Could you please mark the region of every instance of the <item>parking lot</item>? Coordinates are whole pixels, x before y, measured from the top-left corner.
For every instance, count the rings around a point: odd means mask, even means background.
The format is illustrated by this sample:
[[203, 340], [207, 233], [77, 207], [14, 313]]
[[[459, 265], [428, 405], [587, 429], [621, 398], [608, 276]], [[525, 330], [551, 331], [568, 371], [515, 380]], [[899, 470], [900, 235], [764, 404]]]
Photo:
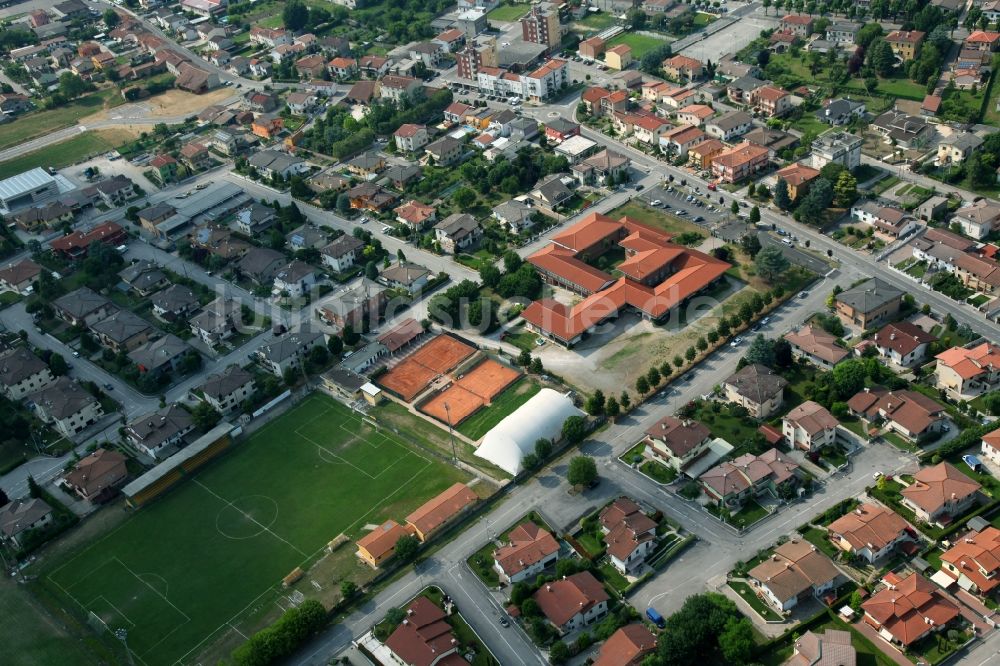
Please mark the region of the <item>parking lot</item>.
[[[731, 200], [726, 198], [724, 194], [706, 191], [702, 187], [699, 193], [696, 188], [682, 185], [678, 181], [649, 188], [641, 193], [638, 198], [649, 204], [662, 209], [706, 228], [710, 228], [732, 217], [730, 210]], [[720, 204], [720, 196], [724, 202]], [[653, 203], [659, 201], [658, 205]]]

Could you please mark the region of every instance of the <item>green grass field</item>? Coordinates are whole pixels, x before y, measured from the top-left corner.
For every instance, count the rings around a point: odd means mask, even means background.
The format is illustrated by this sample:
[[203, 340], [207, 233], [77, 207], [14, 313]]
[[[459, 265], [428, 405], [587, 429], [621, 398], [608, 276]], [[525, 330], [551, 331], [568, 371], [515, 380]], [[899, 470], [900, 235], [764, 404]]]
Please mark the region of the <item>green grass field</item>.
[[6, 178], [36, 167], [52, 167], [58, 169], [84, 160], [94, 155], [115, 149], [126, 142], [124, 138], [120, 141], [109, 140], [106, 134], [87, 131], [66, 140], [17, 157], [13, 159], [0, 163], [0, 178]]
[[81, 118], [100, 111], [106, 104], [110, 107], [117, 106], [125, 102], [116, 90], [103, 90], [83, 97], [58, 108], [28, 113], [7, 124], [0, 126], [0, 149], [4, 149], [73, 125]]
[[233, 632], [248, 634], [257, 627], [246, 625], [281, 600], [280, 580], [296, 567], [308, 568], [320, 555], [328, 542], [342, 532], [354, 540], [366, 532], [365, 525], [378, 524], [391, 517], [400, 521], [422, 502], [468, 476], [408, 447], [390, 434], [376, 431], [342, 405], [317, 393], [252, 435], [236, 449], [164, 497], [143, 508], [114, 531], [75, 554], [55, 563], [43, 575], [43, 582], [71, 608], [94, 613], [112, 629], [123, 627], [129, 630], [129, 644], [141, 664], [151, 666], [192, 660], [210, 643]]
[[520, 4], [503, 4], [490, 11], [487, 15], [488, 19], [493, 20], [507, 22], [517, 21], [529, 11], [530, 7], [527, 3]]
[[659, 39], [645, 35], [630, 33], [623, 33], [610, 40], [607, 44], [608, 48], [621, 44], [625, 44], [631, 47], [633, 60], [639, 60], [648, 52], [668, 43], [669, 40]]
[[489, 407], [481, 409], [462, 422], [456, 430], [473, 440], [477, 440], [482, 437], [502, 420], [526, 402], [540, 390], [540, 385], [533, 381], [522, 378], [499, 395]]
[[634, 198], [632, 201], [607, 213], [611, 217], [617, 219], [627, 216], [635, 220], [666, 232], [677, 234], [691, 232], [704, 234], [704, 229], [696, 224], [650, 206]]

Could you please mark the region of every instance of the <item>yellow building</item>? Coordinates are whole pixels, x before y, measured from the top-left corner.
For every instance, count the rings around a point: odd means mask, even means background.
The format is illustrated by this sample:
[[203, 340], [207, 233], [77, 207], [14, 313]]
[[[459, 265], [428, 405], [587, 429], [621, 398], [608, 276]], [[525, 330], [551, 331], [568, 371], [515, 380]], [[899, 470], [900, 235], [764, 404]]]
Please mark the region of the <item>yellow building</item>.
[[884, 39], [890, 46], [892, 50], [901, 60], [906, 61], [915, 60], [925, 37], [925, 33], [920, 31], [893, 31]]
[[632, 62], [632, 50], [628, 45], [622, 44], [608, 49], [605, 53], [605, 63], [611, 68], [618, 70], [623, 70], [629, 66]]

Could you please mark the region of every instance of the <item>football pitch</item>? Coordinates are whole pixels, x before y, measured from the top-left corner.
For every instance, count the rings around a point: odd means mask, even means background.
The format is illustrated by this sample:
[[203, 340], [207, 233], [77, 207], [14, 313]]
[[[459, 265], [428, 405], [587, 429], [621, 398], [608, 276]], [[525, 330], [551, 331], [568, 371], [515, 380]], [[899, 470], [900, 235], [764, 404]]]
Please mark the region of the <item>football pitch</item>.
[[391, 517], [401, 521], [415, 507], [468, 475], [409, 446], [385, 430], [377, 430], [348, 409], [325, 395], [315, 393], [165, 496], [138, 511], [114, 531], [56, 563], [43, 577], [44, 583], [97, 627], [128, 630], [128, 643], [138, 663], [153, 666], [191, 662], [209, 642], [231, 632], [241, 633], [241, 621], [274, 609], [281, 596], [281, 580], [296, 567], [305, 568], [319, 557], [328, 542], [342, 532], [354, 539], [362, 535], [366, 524], [378, 524]]

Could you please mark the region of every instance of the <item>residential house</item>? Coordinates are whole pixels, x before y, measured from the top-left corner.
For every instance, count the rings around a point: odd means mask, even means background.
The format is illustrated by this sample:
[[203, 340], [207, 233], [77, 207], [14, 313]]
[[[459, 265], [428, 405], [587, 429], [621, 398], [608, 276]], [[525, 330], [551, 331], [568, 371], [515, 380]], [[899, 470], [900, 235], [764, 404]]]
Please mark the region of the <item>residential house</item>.
[[861, 27], [860, 23], [849, 21], [834, 21], [827, 26], [826, 33], [826, 39], [836, 44], [845, 45], [851, 45], [856, 43], [858, 33]]
[[525, 522], [512, 529], [506, 537], [507, 543], [493, 552], [494, 566], [501, 580], [511, 585], [530, 579], [556, 562], [561, 548], [551, 533], [532, 522]]
[[263, 367], [278, 377], [282, 377], [287, 369], [300, 367], [304, 359], [313, 347], [323, 347], [326, 343], [325, 337], [322, 333], [303, 329], [285, 334], [273, 342], [262, 345], [255, 353], [256, 358]]
[[704, 67], [702, 62], [693, 58], [678, 54], [665, 59], [662, 64], [664, 71], [668, 78], [677, 81], [691, 81], [699, 79], [704, 75]]
[[996, 389], [1000, 383], [1000, 348], [987, 341], [971, 347], [953, 347], [937, 355], [936, 378], [936, 386], [961, 399], [970, 399], [976, 396]]
[[432, 535], [464, 512], [478, 501], [478, 495], [464, 483], [455, 483], [449, 488], [425, 503], [409, 514], [406, 518], [406, 525], [421, 542], [425, 541]]
[[412, 294], [418, 293], [425, 287], [432, 276], [431, 272], [426, 268], [417, 264], [402, 262], [398, 262], [382, 270], [378, 279], [393, 289], [403, 289]]
[[45, 228], [52, 228], [64, 222], [71, 222], [74, 218], [74, 209], [60, 202], [52, 202], [45, 205], [23, 209], [9, 217], [17, 227], [30, 233], [36, 233]]
[[694, 165], [696, 169], [709, 169], [714, 158], [726, 150], [726, 146], [719, 139], [706, 139], [687, 149], [690, 163]]
[[54, 300], [52, 304], [57, 317], [76, 327], [87, 327], [109, 316], [119, 309], [111, 301], [86, 287], [82, 287]]
[[[384, 642], [383, 649], [388, 652], [391, 663], [398, 664], [429, 666], [436, 664], [444, 666], [466, 660], [458, 652], [461, 647], [444, 611], [426, 596], [419, 596], [407, 607], [404, 621], [397, 626]], [[348, 3], [355, 0], [343, 0]]]
[[227, 415], [242, 407], [245, 402], [253, 396], [256, 387], [253, 375], [239, 366], [233, 365], [228, 367], [220, 373], [209, 375], [199, 389], [202, 399], [214, 409], [223, 415]]
[[174, 403], [165, 407], [138, 417], [131, 421], [125, 428], [125, 434], [134, 446], [154, 459], [160, 459], [166, 452], [182, 442], [185, 435], [194, 430], [194, 423], [192, 417], [186, 410]]
[[866, 106], [864, 102], [855, 101], [850, 99], [839, 98], [827, 101], [822, 108], [816, 111], [816, 116], [822, 123], [834, 126], [846, 125], [856, 118], [864, 118], [866, 111]]
[[316, 106], [318, 99], [316, 95], [310, 92], [291, 92], [286, 98], [286, 103], [293, 114], [303, 115], [307, 113]]
[[355, 265], [359, 252], [364, 246], [364, 242], [351, 235], [343, 234], [320, 250], [322, 264], [337, 273], [343, 273]]
[[644, 564], [646, 556], [655, 548], [657, 542], [656, 535], [657, 523], [643, 512], [635, 502], [629, 498], [621, 497], [601, 511], [599, 517], [604, 535], [603, 539], [607, 547], [606, 552], [613, 566], [624, 574], [632, 574]]
[[261, 287], [270, 284], [279, 270], [287, 261], [285, 255], [278, 251], [269, 248], [253, 247], [241, 258], [237, 265], [239, 272]]
[[891, 32], [884, 38], [891, 48], [894, 54], [903, 62], [911, 61], [916, 59], [918, 55], [926, 34], [920, 31], [913, 30], [909, 31], [901, 30], [896, 30]]
[[580, 162], [572, 166], [571, 171], [581, 184], [607, 183], [618, 178], [620, 174], [627, 171], [630, 165], [629, 157], [622, 154], [605, 149], [598, 153], [588, 156]]
[[748, 178], [767, 167], [769, 163], [769, 152], [766, 148], [747, 142], [743, 142], [718, 154], [711, 159], [711, 173], [722, 182], [731, 183], [739, 182]]
[[871, 424], [879, 424], [881, 428], [892, 430], [910, 441], [917, 441], [922, 437], [947, 430], [949, 426], [944, 408], [932, 399], [918, 392], [909, 390], [890, 391], [882, 387], [866, 387], [847, 402], [851, 413]]
[[156, 263], [146, 260], [137, 260], [118, 273], [124, 284], [141, 296], [147, 296], [167, 285], [169, 281], [166, 275]]
[[749, 115], [742, 111], [733, 111], [711, 120], [705, 122], [705, 131], [711, 136], [727, 142], [748, 132], [752, 126], [752, 119]]
[[818, 137], [812, 142], [811, 153], [814, 168], [820, 169], [830, 163], [840, 164], [849, 170], [857, 168], [860, 164], [861, 149], [864, 139], [844, 132], [831, 132]]
[[782, 612], [790, 610], [811, 597], [817, 599], [834, 590], [845, 578], [830, 559], [807, 541], [795, 539], [778, 546], [770, 557], [749, 571], [750, 586], [767, 602]]
[[[930, 130], [925, 117], [912, 116], [894, 109], [889, 109], [877, 117], [868, 127], [884, 137], [888, 141], [894, 141], [895, 145], [905, 150], [922, 148], [936, 133]], [[858, 137], [854, 137], [859, 144], [862, 140]]]
[[547, 619], [561, 634], [567, 634], [592, 624], [604, 618], [608, 612], [608, 602], [610, 598], [601, 584], [590, 571], [583, 571], [544, 585], [532, 596]]
[[9, 400], [17, 402], [27, 395], [35, 392], [55, 381], [55, 377], [46, 363], [33, 354], [29, 349], [19, 346], [0, 355], [0, 389]]
[[834, 521], [828, 526], [828, 537], [835, 546], [848, 553], [864, 559], [872, 564], [880, 560], [900, 546], [913, 547], [914, 535], [913, 530], [904, 519], [890, 509], [870, 503], [862, 503], [853, 510]]
[[791, 345], [793, 354], [798, 358], [803, 359], [818, 367], [829, 370], [849, 356], [850, 352], [839, 344], [836, 337], [817, 326], [809, 324], [790, 332], [783, 337]]
[[105, 222], [90, 228], [82, 228], [52, 241], [48, 244], [53, 252], [68, 260], [76, 260], [84, 258], [87, 254], [91, 245], [96, 242], [113, 247], [127, 241], [127, 234], [121, 226], [114, 222]]
[[377, 569], [379, 565], [393, 556], [396, 545], [401, 537], [411, 535], [411, 531], [390, 519], [367, 534], [356, 542], [358, 548], [356, 555], [364, 562], [373, 568]]
[[399, 150], [412, 153], [417, 151], [424, 147], [429, 141], [428, 133], [425, 126], [416, 124], [407, 123], [399, 127], [393, 135], [396, 147]]
[[621, 44], [607, 49], [604, 54], [605, 60], [605, 64], [610, 68], [616, 70], [625, 70], [633, 61], [632, 48], [625, 44]]
[[[638, 623], [632, 623], [620, 628], [602, 644], [593, 662], [593, 666], [640, 666], [646, 658], [655, 652], [657, 643], [656, 638], [645, 625]], [[659, 0], [647, 0], [644, 6], [650, 2]]]
[[[284, 128], [284, 118], [274, 113], [256, 115], [251, 124], [251, 132], [256, 136], [268, 141], [276, 137]], [[269, 154], [277, 151], [262, 151]], [[251, 157], [251, 166], [256, 166]]]
[[462, 213], [453, 213], [434, 226], [435, 239], [446, 253], [457, 254], [477, 243], [482, 234], [482, 229], [476, 219], [470, 215]]
[[492, 211], [492, 215], [500, 224], [508, 229], [513, 233], [520, 233], [532, 227], [534, 223], [532, 217], [534, 210], [528, 203], [515, 199], [511, 199], [494, 207]]
[[119, 310], [106, 318], [91, 325], [90, 330], [98, 339], [100, 344], [115, 353], [131, 351], [143, 344], [156, 334], [155, 329], [145, 320], [129, 310]]
[[962, 233], [977, 240], [982, 240], [1000, 226], [1000, 203], [983, 198], [977, 200], [970, 205], [958, 209], [950, 222], [959, 224]]
[[242, 307], [240, 301], [233, 299], [226, 299], [220, 297], [205, 305], [197, 314], [190, 318], [189, 325], [192, 333], [208, 345], [213, 346], [230, 338], [236, 333], [242, 321]]
[[338, 79], [347, 79], [357, 74], [358, 70], [357, 60], [353, 58], [343, 57], [335, 57], [329, 61], [327, 65], [331, 75]]
[[161, 182], [168, 183], [176, 179], [179, 162], [169, 155], [163, 154], [158, 154], [149, 163], [149, 167], [156, 170], [158, 176]]
[[839, 423], [835, 417], [823, 406], [810, 399], [792, 409], [782, 420], [782, 432], [789, 446], [810, 452], [814, 452], [834, 444]]
[[701, 488], [709, 498], [720, 505], [736, 509], [749, 499], [765, 493], [773, 495], [785, 494], [798, 483], [798, 464], [787, 458], [776, 449], [769, 449], [759, 456], [746, 454], [733, 460], [721, 463], [703, 473], [697, 480]]
[[552, 141], [564, 141], [572, 137], [580, 134], [580, 124], [565, 119], [560, 116], [552, 119], [545, 122], [545, 136]]
[[37, 264], [29, 259], [24, 259], [16, 263], [11, 263], [0, 269], [0, 289], [11, 291], [23, 295], [29, 294], [33, 288], [33, 284], [43, 269]]
[[960, 614], [959, 608], [943, 595], [942, 590], [918, 573], [913, 572], [903, 579], [891, 571], [882, 579], [885, 586], [862, 603], [864, 621], [878, 632], [883, 639], [900, 648], [909, 647], [926, 636], [945, 630]]
[[298, 298], [307, 295], [317, 283], [317, 269], [301, 260], [294, 260], [278, 271], [274, 278], [273, 285], [273, 293], [287, 295], [293, 298]]
[[773, 86], [765, 85], [753, 91], [750, 100], [755, 111], [761, 115], [770, 118], [778, 117], [782, 116], [793, 108], [791, 95], [787, 92], [779, 88]]
[[181, 148], [180, 153], [183, 160], [191, 170], [196, 171], [206, 168], [212, 165], [213, 161], [207, 148], [203, 144], [193, 141], [186, 144]]
[[663, 133], [659, 138], [659, 144], [661, 151], [669, 155], [676, 155], [680, 157], [687, 156], [691, 150], [706, 140], [708, 135], [697, 127], [689, 125], [680, 125]]
[[100, 448], [77, 462], [61, 481], [68, 491], [75, 493], [83, 500], [93, 504], [102, 503], [112, 498], [118, 488], [128, 477], [125, 456], [118, 451]]
[[272, 227], [277, 220], [277, 216], [274, 209], [254, 201], [248, 206], [241, 209], [236, 213], [236, 225], [240, 232], [251, 237], [255, 237]]
[[80, 432], [96, 422], [104, 414], [99, 401], [77, 383], [64, 376], [58, 378], [39, 391], [27, 396], [27, 400], [34, 405], [36, 415], [44, 422], [53, 426], [59, 433], [68, 438], [72, 438]]
[[939, 141], [937, 153], [937, 163], [942, 166], [960, 164], [970, 157], [983, 143], [984, 139], [977, 135], [970, 132], [956, 131]]
[[700, 104], [692, 104], [684, 107], [676, 112], [677, 119], [680, 123], [699, 127], [714, 115], [714, 111], [711, 107]]
[[195, 353], [193, 349], [178, 337], [168, 333], [160, 337], [141, 344], [127, 354], [128, 358], [138, 369], [140, 373], [151, 373], [156, 375], [177, 370], [179, 365], [188, 354]]
[[909, 368], [922, 363], [926, 356], [928, 345], [937, 340], [936, 336], [925, 331], [911, 322], [903, 321], [885, 325], [873, 338], [874, 345], [881, 357], [890, 361], [897, 366]]
[[775, 174], [776, 178], [782, 179], [786, 182], [789, 196], [792, 201], [797, 201], [808, 192], [808, 189], [812, 181], [819, 177], [820, 171], [799, 163], [792, 163], [792, 164], [777, 171]]
[[35, 498], [15, 499], [4, 506], [0, 510], [0, 541], [8, 543], [15, 548], [20, 548], [27, 542], [23, 539], [30, 530], [42, 530], [53, 522], [54, 511], [43, 499]]
[[419, 180], [422, 176], [422, 170], [420, 166], [416, 164], [395, 164], [388, 167], [382, 176], [393, 186], [400, 190], [404, 189], [412, 182]]
[[390, 99], [398, 103], [404, 100], [415, 100], [423, 96], [423, 85], [421, 80], [413, 77], [394, 75], [386, 75], [380, 80], [379, 93], [380, 98]]
[[960, 588], [987, 597], [993, 593], [1000, 581], [1000, 530], [990, 524], [980, 531], [972, 530], [964, 534], [961, 539], [955, 539], [952, 546], [941, 555], [941, 571], [957, 582]]
[[414, 231], [421, 230], [427, 223], [435, 221], [436, 217], [436, 209], [432, 206], [426, 205], [416, 200], [411, 200], [398, 207], [393, 211], [396, 215], [396, 221]]
[[598, 36], [594, 36], [579, 42], [578, 48], [578, 55], [582, 58], [591, 61], [598, 59], [603, 55], [606, 48], [606, 44], [605, 40]]
[[877, 278], [872, 278], [852, 288], [837, 294], [835, 298], [835, 311], [844, 324], [856, 327], [864, 330], [878, 326], [894, 319], [898, 315], [902, 303], [903, 291]]
[[[327, 70], [325, 57], [320, 54], [310, 54], [295, 61], [294, 68], [300, 77], [309, 78], [322, 78]], [[305, 93], [291, 93], [286, 101], [291, 109], [293, 103], [297, 104], [300, 108], [304, 108], [310, 105], [307, 98], [301, 98], [293, 99], [291, 95], [302, 95]]]
[[891, 206], [882, 206], [872, 200], [851, 207], [852, 217], [860, 222], [873, 226], [875, 232], [882, 239], [890, 242], [896, 239], [907, 235], [916, 230], [919, 226], [916, 219], [899, 209]]
[[462, 142], [450, 136], [446, 135], [430, 143], [423, 148], [428, 162], [432, 160], [434, 165], [441, 166], [449, 166], [460, 160], [463, 154], [463, 149]]
[[790, 14], [783, 17], [779, 23], [779, 29], [783, 32], [788, 33], [803, 39], [812, 35], [813, 19], [810, 15]]
[[651, 454], [660, 459], [679, 472], [701, 456], [708, 448], [713, 438], [707, 426], [695, 420], [677, 418], [673, 416], [666, 416], [647, 429], [645, 441], [647, 449]]
[[753, 418], [764, 419], [771, 415], [779, 408], [783, 401], [783, 391], [789, 382], [769, 368], [760, 364], [748, 364], [725, 380], [723, 389], [727, 401], [739, 404], [746, 408]]

